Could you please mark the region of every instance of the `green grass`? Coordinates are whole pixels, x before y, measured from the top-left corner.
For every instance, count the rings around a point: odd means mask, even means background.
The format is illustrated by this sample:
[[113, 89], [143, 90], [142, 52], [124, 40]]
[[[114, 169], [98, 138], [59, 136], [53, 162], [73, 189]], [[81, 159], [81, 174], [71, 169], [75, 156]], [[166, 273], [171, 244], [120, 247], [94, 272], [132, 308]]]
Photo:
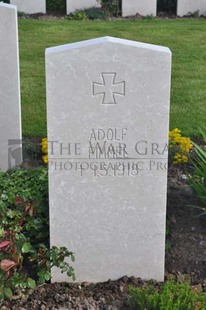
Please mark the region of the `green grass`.
[[199, 136], [199, 127], [206, 124], [206, 20], [200, 19], [190, 19], [164, 20], [156, 19], [132, 20], [100, 21], [79, 21], [57, 20], [47, 21], [20, 19], [19, 24], [21, 77], [23, 136], [46, 136], [46, 115], [45, 82], [45, 69], [44, 58], [45, 48], [49, 47], [107, 35], [149, 43], [166, 46], [170, 48], [173, 54], [171, 105], [170, 128], [179, 127], [185, 135], [192, 137]]

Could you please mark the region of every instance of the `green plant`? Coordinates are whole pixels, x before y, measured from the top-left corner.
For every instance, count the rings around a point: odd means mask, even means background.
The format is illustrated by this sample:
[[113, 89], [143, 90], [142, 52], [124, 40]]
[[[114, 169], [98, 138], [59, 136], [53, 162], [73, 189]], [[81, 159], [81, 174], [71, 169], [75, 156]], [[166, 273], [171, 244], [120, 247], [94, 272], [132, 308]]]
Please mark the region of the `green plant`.
[[58, 12], [56, 11], [63, 13], [67, 12], [66, 11], [66, 0], [46, 0], [46, 4], [47, 10], [53, 12], [53, 11]]
[[99, 0], [101, 4], [102, 9], [109, 13], [110, 16], [118, 16], [120, 14], [121, 10], [121, 1], [119, 0]]
[[189, 138], [181, 136], [181, 130], [180, 130], [177, 128], [176, 128], [169, 132], [169, 149], [170, 151], [169, 156], [170, 160], [172, 157], [172, 161], [174, 165], [177, 164], [184, 164], [188, 162], [189, 158], [189, 154], [193, 146], [191, 141]]
[[200, 11], [198, 10], [193, 13], [194, 18], [199, 18], [200, 16]]
[[74, 270], [65, 260], [67, 257], [74, 261], [74, 254], [63, 247], [59, 248], [55, 247], [49, 248], [49, 227], [48, 204], [48, 173], [45, 168], [41, 167], [40, 168], [31, 170], [14, 170], [4, 173], [0, 172], [0, 300], [5, 297], [12, 298], [13, 290], [17, 290], [23, 288], [33, 288], [36, 284], [41, 284], [51, 279], [51, 274], [50, 269], [54, 266], [60, 268], [61, 272], [65, 272], [74, 279]]
[[105, 20], [109, 17], [108, 12], [107, 12], [104, 10], [100, 8], [96, 7], [92, 7], [92, 8], [85, 9], [84, 11], [86, 14], [88, 18], [88, 19], [92, 20], [99, 19], [105, 19]]
[[200, 17], [200, 12], [201, 11], [197, 10], [193, 12], [188, 12], [188, 14], [187, 15], [191, 17], [198, 18]]
[[68, 15], [67, 19], [72, 20], [88, 20], [88, 17], [85, 11], [83, 10], [76, 10], [76, 11]]
[[152, 20], [156, 18], [156, 17], [151, 14], [152, 15], [149, 15], [143, 16], [143, 19], [146, 20]]
[[[205, 147], [202, 147], [197, 144], [194, 143], [194, 148], [196, 155], [196, 156], [193, 161], [194, 171], [192, 175], [189, 175], [189, 181], [193, 190], [198, 198], [199, 198], [203, 205], [201, 206], [196, 206], [192, 205], [191, 207], [197, 208], [198, 209], [202, 211], [199, 215], [200, 216], [206, 215], [206, 151]], [[204, 131], [201, 131], [204, 141], [205, 143], [206, 139], [206, 135]]]
[[67, 16], [67, 19], [72, 20], [86, 20], [91, 19], [89, 20], [100, 19], [106, 19], [110, 16], [109, 15], [107, 11], [100, 8], [94, 7], [92, 7], [87, 9], [81, 10], [76, 10], [76, 11], [72, 13]]
[[146, 287], [141, 288], [129, 287], [129, 292], [130, 308], [137, 310], [204, 310], [206, 306], [206, 295], [201, 291], [193, 291], [188, 282], [179, 282], [175, 283], [173, 280], [169, 280], [158, 289], [151, 284], [147, 284]]

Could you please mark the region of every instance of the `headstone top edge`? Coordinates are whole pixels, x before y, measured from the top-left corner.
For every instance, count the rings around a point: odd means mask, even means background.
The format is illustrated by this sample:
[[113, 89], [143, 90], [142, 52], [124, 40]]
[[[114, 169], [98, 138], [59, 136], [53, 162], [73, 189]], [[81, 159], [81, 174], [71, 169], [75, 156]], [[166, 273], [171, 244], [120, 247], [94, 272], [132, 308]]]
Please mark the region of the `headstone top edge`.
[[17, 11], [17, 6], [15, 5], [5, 3], [1, 2], [0, 3], [0, 7], [4, 7], [9, 9], [13, 9]]
[[156, 45], [135, 41], [124, 39], [114, 37], [106, 36], [104, 37], [103, 37], [92, 39], [62, 45], [54, 47], [47, 48], [45, 52], [46, 55], [61, 52], [78, 48], [82, 48], [94, 45], [98, 45], [106, 43], [113, 43], [130, 46], [134, 47], [147, 49], [155, 51], [160, 52], [171, 54], [171, 50], [167, 47]]

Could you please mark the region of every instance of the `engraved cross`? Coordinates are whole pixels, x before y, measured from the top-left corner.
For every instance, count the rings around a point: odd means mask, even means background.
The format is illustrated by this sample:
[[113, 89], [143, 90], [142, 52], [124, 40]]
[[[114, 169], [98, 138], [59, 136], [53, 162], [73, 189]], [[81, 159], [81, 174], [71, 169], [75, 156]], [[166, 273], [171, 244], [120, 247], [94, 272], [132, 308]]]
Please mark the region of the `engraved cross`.
[[116, 95], [125, 96], [125, 83], [124, 81], [120, 82], [116, 82], [116, 73], [101, 73], [101, 75], [102, 83], [99, 83], [93, 82], [93, 96], [102, 95], [102, 104], [115, 104], [117, 103], [116, 99]]

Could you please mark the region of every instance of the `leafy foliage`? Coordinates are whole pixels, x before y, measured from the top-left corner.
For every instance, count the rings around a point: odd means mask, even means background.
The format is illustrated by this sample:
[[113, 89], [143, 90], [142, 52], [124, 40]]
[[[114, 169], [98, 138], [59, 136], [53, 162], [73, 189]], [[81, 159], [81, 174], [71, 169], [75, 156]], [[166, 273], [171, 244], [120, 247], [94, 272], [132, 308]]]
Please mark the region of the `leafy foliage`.
[[102, 9], [106, 11], [110, 16], [118, 16], [120, 14], [121, 10], [121, 1], [119, 0], [99, 0], [101, 4]]
[[84, 11], [86, 14], [88, 18], [88, 19], [92, 20], [97, 19], [107, 19], [109, 17], [108, 12], [107, 12], [104, 10], [100, 8], [94, 7], [86, 9]]
[[141, 288], [129, 287], [130, 305], [131, 309], [146, 310], [182, 310], [204, 310], [206, 306], [206, 295], [201, 291], [193, 291], [188, 282], [180, 282], [176, 283], [170, 280], [164, 284], [163, 284], [160, 290], [154, 287], [154, 285], [148, 284], [145, 288]]
[[[192, 206], [199, 209], [203, 212], [200, 212], [199, 216], [206, 215], [206, 149], [194, 143], [194, 147], [196, 154], [197, 157], [193, 160], [193, 164], [195, 169], [193, 175], [190, 175], [189, 178], [190, 183], [194, 191], [198, 198], [202, 201], [203, 205], [204, 206]], [[205, 142], [206, 140], [206, 133], [202, 130], [202, 135], [204, 139]]]
[[[74, 12], [68, 15], [67, 19], [72, 20], [86, 20], [91, 19], [89, 20], [102, 19], [106, 19], [110, 16], [109, 15], [107, 11], [100, 8], [94, 7], [92, 7], [87, 9], [81, 10], [77, 10]], [[44, 162], [44, 157], [43, 160]]]
[[61, 248], [54, 247], [50, 250], [49, 245], [49, 231], [48, 198], [48, 174], [45, 168], [41, 167], [33, 170], [15, 170], [4, 173], [0, 172], [0, 299], [12, 297], [12, 290], [20, 288], [34, 288], [36, 283], [41, 284], [51, 279], [51, 274], [50, 269], [54, 266], [60, 268], [61, 272], [65, 272], [74, 279], [74, 269], [64, 260], [67, 257], [74, 261], [74, 254], [63, 247]]
[[69, 15], [67, 18], [67, 19], [72, 20], [84, 20], [82, 21], [88, 20], [88, 17], [85, 11], [83, 10], [76, 10], [76, 11], [70, 14]]

